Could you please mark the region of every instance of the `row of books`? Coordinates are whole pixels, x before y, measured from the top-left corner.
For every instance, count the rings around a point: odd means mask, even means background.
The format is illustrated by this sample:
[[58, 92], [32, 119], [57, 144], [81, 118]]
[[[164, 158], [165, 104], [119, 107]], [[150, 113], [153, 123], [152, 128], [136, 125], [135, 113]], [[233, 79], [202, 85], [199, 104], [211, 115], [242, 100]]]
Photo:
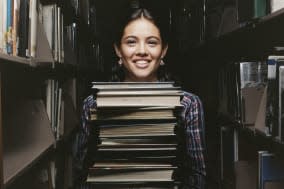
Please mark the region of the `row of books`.
[[261, 98], [264, 92], [264, 88], [266, 87], [267, 83], [267, 66], [266, 62], [260, 61], [258, 62], [233, 62], [229, 64], [219, 72], [219, 110], [220, 114], [225, 116], [230, 117], [231, 120], [235, 120], [240, 123], [247, 126], [252, 126], [254, 125]]
[[245, 126], [253, 126], [258, 130], [270, 136], [274, 137], [280, 141], [284, 141], [283, 107], [284, 73], [284, 56], [280, 55], [273, 55], [268, 56], [267, 60], [262, 62], [240, 62], [231, 64], [225, 69], [220, 72], [219, 83], [220, 87], [219, 96], [219, 111], [222, 115], [226, 115], [232, 119], [237, 121]]
[[284, 102], [284, 93], [283, 95], [284, 87], [284, 56], [270, 56], [268, 59], [268, 76], [267, 93], [266, 112], [265, 123], [270, 135], [271, 135], [282, 141], [284, 141], [284, 123], [282, 123], [284, 115], [283, 113], [284, 111], [283, 100]]
[[0, 52], [7, 54], [18, 56], [29, 57], [35, 57], [36, 42], [37, 32], [37, 0], [2, 0], [0, 3]]
[[87, 182], [101, 188], [132, 187], [141, 187], [143, 186], [163, 188], [175, 188], [178, 184], [177, 172], [179, 166], [178, 162], [180, 145], [177, 135], [179, 112], [181, 109], [180, 101], [182, 93], [179, 87], [175, 87], [172, 83], [168, 82], [148, 83], [120, 82], [114, 83], [94, 82], [93, 87], [97, 102], [97, 108], [91, 111], [91, 124], [95, 125], [91, 129], [92, 136], [99, 139], [96, 145], [95, 156], [95, 163], [90, 167]]
[[50, 4], [42, 5], [40, 3], [39, 7], [38, 16], [40, 19], [40, 21], [43, 25], [44, 29], [49, 45], [51, 51], [54, 59], [54, 61], [62, 63], [64, 62], [64, 39], [63, 34], [64, 34], [63, 30], [64, 28], [63, 17], [63, 13], [62, 8], [55, 3]]
[[[43, 4], [38, 0], [2, 0], [0, 3], [0, 52], [6, 54], [24, 57], [38, 57], [40, 53], [38, 51], [42, 39], [37, 39], [44, 37], [47, 42], [43, 44], [49, 47], [48, 52], [43, 52], [44, 54], [52, 54], [54, 62], [64, 63], [64, 57], [65, 47], [67, 47], [68, 52], [67, 53], [71, 55], [70, 62], [74, 62], [75, 57], [72, 56], [75, 52], [77, 48], [78, 30], [77, 24], [73, 22], [64, 25], [63, 12], [64, 12], [61, 6], [56, 3]], [[42, 35], [38, 33], [42, 31]]]

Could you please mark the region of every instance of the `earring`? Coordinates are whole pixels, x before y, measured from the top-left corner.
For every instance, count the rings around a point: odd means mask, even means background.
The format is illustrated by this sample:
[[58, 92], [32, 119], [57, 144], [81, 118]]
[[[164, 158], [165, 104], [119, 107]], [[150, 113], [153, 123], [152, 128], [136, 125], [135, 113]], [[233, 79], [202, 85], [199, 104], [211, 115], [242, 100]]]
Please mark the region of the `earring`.
[[119, 66], [122, 66], [122, 59], [120, 57], [118, 61]]
[[163, 60], [164, 59], [161, 59], [160, 64], [160, 66], [164, 66], [165, 64]]

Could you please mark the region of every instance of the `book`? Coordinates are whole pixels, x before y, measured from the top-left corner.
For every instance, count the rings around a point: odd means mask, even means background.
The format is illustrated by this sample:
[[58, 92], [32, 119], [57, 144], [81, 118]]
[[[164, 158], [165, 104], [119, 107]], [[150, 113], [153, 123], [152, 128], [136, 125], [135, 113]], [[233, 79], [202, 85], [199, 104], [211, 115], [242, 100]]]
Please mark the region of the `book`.
[[29, 52], [31, 57], [36, 57], [37, 41], [37, 27], [38, 21], [37, 4], [37, 0], [30, 0], [30, 9], [29, 13], [30, 33], [30, 43]]
[[165, 88], [174, 87], [174, 82], [92, 82], [92, 89], [100, 89], [98, 90], [105, 89], [114, 89], [129, 88], [127, 89], [133, 88], [137, 89], [141, 88], [145, 89], [146, 88]]
[[98, 144], [105, 145], [130, 145], [148, 144], [152, 145], [157, 144], [177, 144], [177, 141], [175, 135], [170, 135], [164, 136], [166, 135], [160, 136], [154, 136], [150, 134], [149, 135], [145, 136], [147, 135], [136, 137], [138, 136], [130, 136], [124, 137], [126, 136], [119, 137], [121, 136], [104, 137], [100, 137], [100, 143]]
[[119, 168], [161, 168], [159, 167], [166, 168], [176, 168], [178, 167], [171, 165], [173, 164], [167, 163], [149, 162], [143, 163], [145, 162], [95, 162], [91, 169], [94, 168], [108, 168], [112, 169]]
[[124, 107], [118, 108], [102, 108], [98, 111], [95, 109], [91, 109], [90, 112], [90, 119], [93, 120], [116, 120], [127, 119], [125, 120], [134, 119], [173, 119], [177, 118], [175, 117], [178, 111], [179, 112], [182, 106], [177, 107], [130, 107], [122, 108]]
[[19, 33], [19, 40], [18, 55], [23, 57], [27, 57], [28, 55], [28, 48], [29, 30], [29, 24], [30, 26], [29, 19], [29, 9], [30, 5], [29, 4], [29, 0], [22, 0], [20, 1], [20, 5], [19, 26], [19, 31], [22, 31], [20, 32]]
[[283, 8], [284, 8], [284, 1], [282, 0], [271, 0], [270, 3], [270, 5], [271, 13], [275, 12]]
[[123, 171], [122, 169], [118, 170], [116, 169], [115, 171], [113, 170], [108, 171], [107, 174], [102, 174], [102, 173], [95, 170], [90, 169], [89, 176], [88, 174], [87, 182], [106, 182], [108, 183], [113, 182], [117, 183], [126, 182], [155, 182], [165, 182], [174, 181], [172, 177], [173, 173], [173, 169], [167, 168], [169, 169], [162, 169], [156, 168], [158, 169], [142, 170], [130, 170], [128, 169]]
[[175, 129], [176, 123], [161, 123], [159, 124], [137, 124], [109, 125], [100, 126], [100, 132], [99, 137], [103, 138], [114, 137], [118, 138], [121, 137], [127, 137], [131, 136], [135, 137], [135, 136], [139, 137], [144, 136], [160, 136], [171, 135], [175, 135]]
[[174, 95], [179, 94], [181, 94], [180, 88], [174, 87], [170, 87], [172, 88], [123, 88], [117, 89], [119, 88], [109, 89], [100, 89], [98, 93], [95, 95], [100, 96], [106, 96], [125, 95], [130, 95], [128, 96], [140, 94], [141, 95], [157, 95], [170, 94]]
[[0, 15], [0, 53], [3, 53], [3, 49], [4, 37], [4, 32], [3, 23], [4, 15], [3, 15], [5, 11], [4, 10], [4, 2], [2, 1], [0, 1], [0, 12], [1, 10]]
[[[183, 93], [176, 88], [170, 88], [173, 87], [173, 82], [109, 82], [111, 83], [103, 82], [94, 82], [92, 88], [96, 89], [95, 93], [97, 101], [97, 108], [106, 107], [144, 107], [157, 106], [170, 107], [181, 106], [180, 101]], [[162, 88], [163, 90], [157, 90]], [[106, 91], [102, 90], [109, 89]], [[156, 90], [151, 90], [155, 88]], [[164, 90], [165, 88], [168, 90]]]
[[268, 67], [268, 71], [267, 94], [266, 111], [265, 122], [269, 132], [272, 136], [279, 136], [279, 132], [278, 125], [279, 125], [278, 121], [279, 91], [279, 67], [284, 64], [284, 56], [269, 56], [267, 61]]
[[284, 141], [284, 66], [280, 66], [279, 69], [279, 89], [278, 96], [279, 100], [278, 107], [278, 123], [279, 123], [278, 127], [279, 139], [282, 141]]
[[133, 96], [135, 95], [128, 96], [130, 95], [110, 96], [106, 96], [97, 98], [97, 106], [98, 108], [103, 107], [139, 107], [154, 106], [158, 106], [171, 107], [180, 106], [181, 95], [166, 94], [164, 95], [157, 95], [153, 94], [154, 95], [139, 95]]

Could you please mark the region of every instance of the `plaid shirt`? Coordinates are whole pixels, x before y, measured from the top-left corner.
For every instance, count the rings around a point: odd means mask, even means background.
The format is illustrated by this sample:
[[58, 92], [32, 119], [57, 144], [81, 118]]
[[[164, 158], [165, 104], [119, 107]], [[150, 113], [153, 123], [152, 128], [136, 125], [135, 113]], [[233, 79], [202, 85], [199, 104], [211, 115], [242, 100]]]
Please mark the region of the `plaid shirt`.
[[[204, 133], [205, 129], [204, 120], [204, 116], [202, 104], [198, 96], [184, 91], [183, 97], [181, 103], [184, 107], [182, 111], [182, 118], [184, 121], [185, 126], [184, 126], [186, 138], [185, 142], [186, 150], [186, 160], [190, 161], [185, 163], [192, 167], [186, 171], [188, 174], [183, 182], [183, 189], [204, 189], [205, 185], [205, 179], [206, 173], [204, 155], [205, 148]], [[74, 167], [74, 178], [75, 184], [78, 188], [83, 189], [87, 189], [92, 188], [86, 183], [80, 183], [84, 181], [87, 175], [86, 158], [87, 150], [88, 138], [90, 131], [90, 124], [89, 126], [88, 121], [90, 114], [90, 109], [96, 109], [96, 100], [92, 95], [87, 97], [84, 101], [83, 105], [82, 120], [82, 124], [80, 129], [76, 136], [75, 142], [73, 146]]]

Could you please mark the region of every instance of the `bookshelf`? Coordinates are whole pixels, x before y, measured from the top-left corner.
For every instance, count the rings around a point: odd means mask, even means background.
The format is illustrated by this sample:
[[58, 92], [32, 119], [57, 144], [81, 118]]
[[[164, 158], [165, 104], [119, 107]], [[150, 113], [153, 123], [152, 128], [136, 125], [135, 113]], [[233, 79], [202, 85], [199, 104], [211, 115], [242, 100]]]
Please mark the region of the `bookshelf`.
[[[77, 83], [78, 71], [80, 71], [77, 54], [78, 49], [73, 40], [68, 37], [71, 23], [65, 21], [69, 19], [68, 10], [63, 10], [63, 8], [71, 8], [65, 4], [71, 3], [68, 1], [22, 0], [17, 2], [33, 3], [36, 2], [37, 6], [36, 12], [37, 16], [32, 17], [26, 27], [32, 27], [32, 22], [36, 26], [34, 32], [36, 32], [35, 44], [35, 54], [31, 54], [32, 50], [27, 46], [27, 56], [18, 56], [15, 51], [11, 54], [7, 53], [1, 44], [0, 49], [0, 71], [1, 75], [0, 82], [1, 89], [0, 108], [0, 188], [14, 188], [22, 178], [25, 178], [38, 167], [48, 167], [50, 162], [56, 161], [62, 157], [70, 156], [70, 151], [61, 149], [70, 149], [67, 141], [78, 124], [77, 95]], [[52, 19], [42, 14], [42, 7], [52, 5], [59, 11], [58, 16], [58, 31], [57, 35], [59, 43], [55, 45], [58, 51], [60, 51], [55, 59], [54, 49], [49, 40], [50, 34], [47, 30], [44, 24], [45, 19]], [[48, 178], [49, 188], [52, 181], [53, 188], [64, 188], [56, 183], [57, 176], [66, 173], [65, 165], [64, 161], [62, 166], [55, 163], [60, 174]], [[56, 124], [60, 125], [56, 134], [53, 129], [54, 124], [50, 116], [51, 114], [56, 115]], [[56, 88], [49, 89], [49, 81], [53, 81], [61, 90], [60, 94]], [[0, 1], [0, 9], [1, 15], [4, 8], [3, 4], [15, 1], [8, 0]], [[25, 183], [22, 187], [32, 188], [33, 181]], [[0, 32], [1, 36], [3, 32], [2, 24], [3, 20], [0, 20]], [[56, 93], [58, 100], [50, 99]], [[32, 43], [32, 37], [28, 37], [29, 42]], [[34, 11], [31, 6], [29, 11]], [[77, 30], [71, 34], [76, 34]], [[54, 109], [49, 109], [50, 105]]]
[[[283, 32], [283, 28], [279, 24], [284, 21], [284, 8], [262, 17], [255, 19], [253, 19], [232, 31], [201, 43], [197, 46], [192, 48], [191, 54], [192, 60], [198, 60], [204, 64], [213, 64], [217, 72], [235, 63], [246, 62], [266, 62], [268, 56], [274, 53], [274, 47], [282, 47], [284, 43]], [[257, 162], [258, 158], [257, 153], [264, 150], [268, 151], [279, 158], [283, 157], [284, 147], [283, 143], [271, 136], [267, 135], [263, 127], [265, 124], [265, 111], [266, 99], [264, 104], [262, 99], [259, 103], [258, 114], [260, 114], [253, 125], [243, 124], [239, 117], [234, 114], [230, 115], [233, 112], [226, 111], [227, 115], [218, 115], [217, 122], [217, 127], [221, 126], [220, 138], [230, 134], [231, 137], [225, 141], [226, 148], [224, 150], [224, 146], [220, 145], [221, 159], [225, 157], [230, 157], [231, 165], [235, 165], [230, 169], [230, 174], [238, 174], [241, 172], [236, 172], [236, 163], [240, 163], [241, 167], [245, 163], [255, 161], [256, 165], [260, 166]], [[225, 188], [237, 187], [232, 184], [239, 181], [229, 175], [223, 175], [221, 182]], [[231, 94], [237, 91], [237, 85], [232, 84], [232, 86], [227, 94], [231, 98]], [[224, 155], [224, 151], [228, 148], [228, 144], [234, 152], [228, 152]], [[224, 159], [221, 163], [221, 172], [225, 170], [222, 166]], [[220, 96], [227, 98], [226, 96], [217, 94], [217, 98]], [[234, 73], [233, 71], [228, 69], [229, 74]], [[244, 165], [244, 167], [251, 169], [252, 167]], [[215, 78], [219, 77], [216, 73]], [[218, 87], [223, 88], [220, 84]], [[233, 129], [234, 133], [230, 133]], [[255, 179], [259, 179], [256, 175]], [[227, 134], [225, 131], [227, 127]]]

